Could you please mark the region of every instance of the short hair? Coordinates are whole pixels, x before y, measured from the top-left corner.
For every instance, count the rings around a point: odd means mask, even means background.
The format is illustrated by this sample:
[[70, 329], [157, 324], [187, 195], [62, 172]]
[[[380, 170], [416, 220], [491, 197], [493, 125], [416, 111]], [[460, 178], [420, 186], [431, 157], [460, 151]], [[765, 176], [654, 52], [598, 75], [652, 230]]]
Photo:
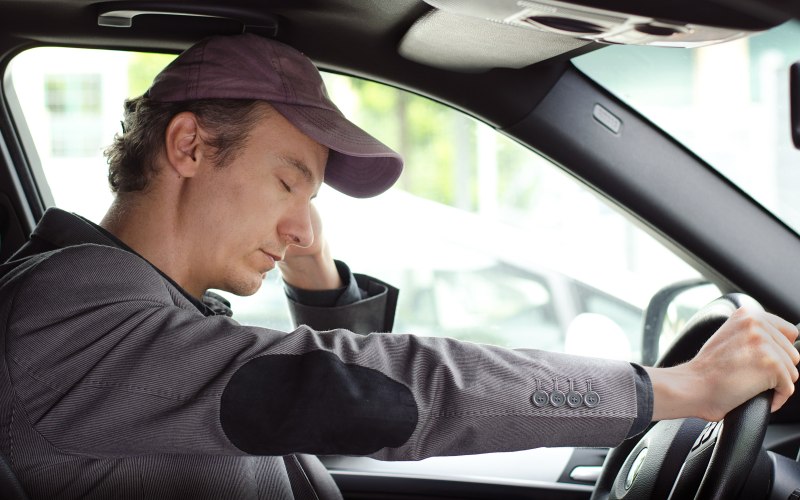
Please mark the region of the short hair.
[[145, 96], [126, 100], [124, 106], [123, 133], [115, 135], [113, 143], [104, 152], [109, 165], [108, 179], [112, 193], [144, 191], [157, 171], [157, 161], [160, 155], [165, 152], [165, 136], [168, 123], [178, 114], [185, 111], [192, 112], [208, 135], [202, 139], [212, 148], [211, 158], [216, 167], [223, 167], [230, 163], [243, 148], [251, 130], [258, 120], [267, 116], [273, 108], [258, 100], [224, 99], [207, 99], [164, 103], [155, 101]]

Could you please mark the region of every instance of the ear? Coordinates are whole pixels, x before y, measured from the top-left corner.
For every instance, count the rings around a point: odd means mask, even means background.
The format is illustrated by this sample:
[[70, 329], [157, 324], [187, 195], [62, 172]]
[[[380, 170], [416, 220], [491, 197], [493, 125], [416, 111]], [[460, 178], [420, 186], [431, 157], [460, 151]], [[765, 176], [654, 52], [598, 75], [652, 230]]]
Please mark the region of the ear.
[[166, 157], [168, 164], [179, 177], [190, 178], [197, 174], [203, 155], [204, 144], [200, 137], [200, 127], [194, 114], [190, 112], [181, 112], [173, 117], [168, 124], [165, 135], [165, 141]]

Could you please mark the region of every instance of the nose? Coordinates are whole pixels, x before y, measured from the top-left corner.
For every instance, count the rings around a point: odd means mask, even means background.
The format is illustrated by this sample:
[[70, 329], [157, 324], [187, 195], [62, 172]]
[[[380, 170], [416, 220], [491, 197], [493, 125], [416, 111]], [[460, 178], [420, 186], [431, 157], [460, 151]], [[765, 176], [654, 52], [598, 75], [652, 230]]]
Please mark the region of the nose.
[[312, 245], [314, 241], [314, 234], [312, 225], [309, 205], [304, 205], [303, 207], [299, 207], [292, 210], [286, 215], [283, 222], [279, 227], [279, 235], [287, 245], [294, 245], [302, 248], [306, 248]]

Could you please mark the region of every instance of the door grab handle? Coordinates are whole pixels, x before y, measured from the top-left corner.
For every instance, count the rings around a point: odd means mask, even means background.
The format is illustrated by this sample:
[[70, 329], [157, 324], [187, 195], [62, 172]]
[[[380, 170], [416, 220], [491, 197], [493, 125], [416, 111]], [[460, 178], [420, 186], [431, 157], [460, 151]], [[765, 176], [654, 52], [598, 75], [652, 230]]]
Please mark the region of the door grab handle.
[[570, 477], [572, 480], [590, 483], [596, 483], [600, 475], [603, 466], [576, 466], [570, 473]]
[[204, 9], [200, 6], [191, 6], [191, 11], [186, 10], [187, 5], [177, 5], [173, 7], [162, 5], [146, 6], [142, 5], [140, 8], [114, 9], [110, 6], [100, 11], [97, 20], [98, 26], [120, 28], [131, 28], [135, 17], [142, 15], [171, 15], [176, 16], [213, 18], [234, 20], [243, 24], [243, 32], [253, 32], [272, 37], [277, 35], [278, 25], [277, 21], [273, 16], [262, 14], [255, 15], [245, 12], [222, 12], [211, 9]]

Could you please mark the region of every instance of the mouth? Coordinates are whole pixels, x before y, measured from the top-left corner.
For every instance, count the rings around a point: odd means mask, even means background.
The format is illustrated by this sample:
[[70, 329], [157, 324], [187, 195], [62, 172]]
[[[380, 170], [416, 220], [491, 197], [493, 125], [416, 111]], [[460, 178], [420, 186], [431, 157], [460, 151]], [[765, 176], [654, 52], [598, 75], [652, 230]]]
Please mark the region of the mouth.
[[262, 249], [258, 249], [273, 262], [272, 263], [273, 267], [276, 263], [282, 260], [282, 257], [278, 255], [273, 254]]

